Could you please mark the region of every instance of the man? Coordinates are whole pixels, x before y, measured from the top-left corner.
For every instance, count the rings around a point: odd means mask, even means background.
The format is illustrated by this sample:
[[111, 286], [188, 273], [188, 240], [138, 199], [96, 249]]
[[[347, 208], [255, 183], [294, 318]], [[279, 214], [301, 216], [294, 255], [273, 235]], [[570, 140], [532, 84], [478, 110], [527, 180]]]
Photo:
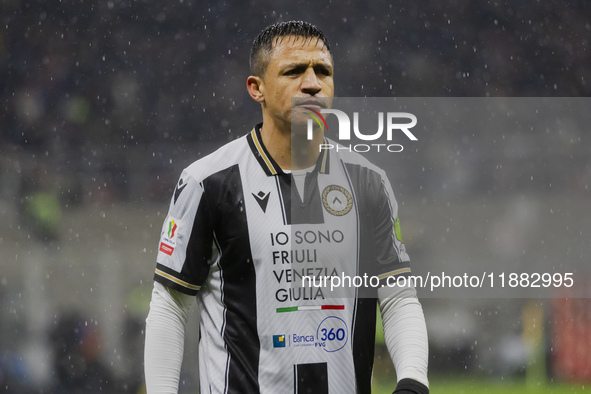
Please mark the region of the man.
[[[301, 287], [296, 279], [310, 272], [324, 272], [326, 277], [353, 271], [361, 274], [361, 261], [371, 256], [368, 270], [382, 278], [410, 272], [408, 257], [396, 233], [397, 206], [384, 173], [356, 155], [319, 152], [318, 145], [325, 141], [321, 130], [316, 130], [311, 141], [291, 128], [305, 122], [304, 114], [327, 106], [334, 93], [333, 62], [327, 38], [315, 27], [305, 22], [286, 22], [267, 27], [254, 41], [251, 56], [251, 75], [247, 80], [248, 93], [262, 106], [263, 122], [245, 136], [226, 145], [184, 170], [174, 192], [160, 240], [154, 288], [146, 329], [145, 370], [148, 393], [177, 392], [183, 352], [184, 329], [191, 304], [196, 294], [201, 317], [199, 358], [201, 391], [211, 393], [370, 393], [376, 313], [376, 298], [350, 297], [333, 298], [322, 288]], [[377, 293], [382, 314], [387, 345], [396, 367], [398, 382], [395, 393], [428, 393], [427, 366], [427, 336], [422, 310], [413, 288], [384, 288]], [[292, 110], [292, 97], [300, 100]]]

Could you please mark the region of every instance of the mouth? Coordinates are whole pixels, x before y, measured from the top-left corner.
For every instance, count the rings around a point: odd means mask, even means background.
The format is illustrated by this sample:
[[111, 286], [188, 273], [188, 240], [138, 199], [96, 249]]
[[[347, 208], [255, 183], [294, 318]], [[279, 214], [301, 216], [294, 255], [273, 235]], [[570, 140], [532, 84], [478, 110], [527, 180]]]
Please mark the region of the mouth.
[[323, 100], [319, 99], [315, 99], [307, 98], [306, 99], [296, 100], [295, 105], [296, 106], [304, 107], [304, 108], [317, 110], [320, 109], [327, 108], [327, 103]]

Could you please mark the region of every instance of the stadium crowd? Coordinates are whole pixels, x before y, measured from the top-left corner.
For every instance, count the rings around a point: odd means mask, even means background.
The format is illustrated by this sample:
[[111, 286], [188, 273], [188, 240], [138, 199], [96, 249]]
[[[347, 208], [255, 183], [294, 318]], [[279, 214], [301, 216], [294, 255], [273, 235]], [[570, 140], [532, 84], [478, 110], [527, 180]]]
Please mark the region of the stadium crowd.
[[[167, 178], [192, 159], [251, 129], [255, 107], [244, 90], [250, 37], [270, 21], [289, 19], [311, 19], [333, 39], [333, 53], [339, 63], [336, 96], [418, 97], [525, 96], [589, 96], [591, 89], [589, 4], [583, 1], [537, 3], [493, 1], [482, 4], [458, 0], [447, 6], [439, 2], [395, 4], [388, 2], [316, 2], [308, 8], [292, 2], [277, 9], [272, 1], [175, 2], [113, 1], [95, 3], [11, 0], [0, 4], [0, 18], [4, 28], [0, 36], [1, 123], [0, 142], [4, 153], [24, 154], [55, 173], [63, 185], [62, 195], [78, 202], [82, 188], [88, 189], [87, 178], [94, 178], [95, 187], [111, 198], [124, 199], [139, 195], [135, 190], [151, 190], [145, 198], [167, 199], [173, 180]], [[432, 163], [428, 150], [416, 154], [417, 162]], [[246, 18], [252, 10], [257, 10], [257, 18]], [[32, 165], [25, 173], [40, 169]], [[478, 187], [477, 176], [472, 187]]]

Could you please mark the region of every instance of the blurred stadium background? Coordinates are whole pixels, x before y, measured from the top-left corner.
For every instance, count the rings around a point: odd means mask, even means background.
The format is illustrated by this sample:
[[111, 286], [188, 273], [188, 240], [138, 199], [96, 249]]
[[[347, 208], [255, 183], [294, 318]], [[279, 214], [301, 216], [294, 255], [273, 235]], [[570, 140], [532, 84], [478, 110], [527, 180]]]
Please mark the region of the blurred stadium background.
[[[277, 3], [269, 0], [221, 1], [178, 0], [166, 2], [118, 0], [96, 2], [0, 0], [0, 393], [142, 392], [143, 321], [147, 313], [159, 230], [180, 169], [222, 144], [246, 133], [259, 119], [259, 109], [245, 92], [250, 42], [263, 27], [280, 20], [303, 19], [318, 25], [329, 38], [336, 63], [335, 89], [338, 96], [459, 97], [479, 96], [588, 97], [591, 92], [591, 5], [586, 1], [451, 1], [447, 2], [327, 1]], [[496, 140], [493, 146], [477, 133], [466, 140], [456, 134], [447, 146], [426, 146], [397, 155], [391, 180], [400, 203], [404, 237], [414, 265], [436, 266], [453, 262], [441, 258], [477, 259], [482, 252], [526, 267], [540, 258], [588, 264], [591, 253], [591, 148], [588, 125], [574, 124], [551, 134], [537, 130]], [[585, 392], [591, 381], [591, 305], [588, 300], [460, 299], [423, 299], [430, 334], [432, 393], [509, 392]], [[197, 392], [196, 330], [189, 329], [181, 391]], [[382, 344], [377, 343], [376, 392], [392, 392], [395, 373]]]

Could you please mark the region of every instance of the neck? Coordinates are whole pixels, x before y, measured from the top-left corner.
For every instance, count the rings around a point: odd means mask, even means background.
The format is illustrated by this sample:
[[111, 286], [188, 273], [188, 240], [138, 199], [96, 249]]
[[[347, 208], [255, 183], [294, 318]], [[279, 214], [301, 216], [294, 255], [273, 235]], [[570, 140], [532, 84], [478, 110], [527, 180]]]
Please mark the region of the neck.
[[305, 129], [293, 134], [290, 123], [283, 127], [278, 127], [272, 121], [263, 116], [263, 125], [261, 131], [261, 135], [263, 143], [269, 153], [280, 167], [285, 170], [296, 170], [309, 168], [315, 164], [319, 155], [319, 146], [323, 140], [323, 133], [317, 130], [314, 134], [314, 138], [310, 141], [306, 137]]

